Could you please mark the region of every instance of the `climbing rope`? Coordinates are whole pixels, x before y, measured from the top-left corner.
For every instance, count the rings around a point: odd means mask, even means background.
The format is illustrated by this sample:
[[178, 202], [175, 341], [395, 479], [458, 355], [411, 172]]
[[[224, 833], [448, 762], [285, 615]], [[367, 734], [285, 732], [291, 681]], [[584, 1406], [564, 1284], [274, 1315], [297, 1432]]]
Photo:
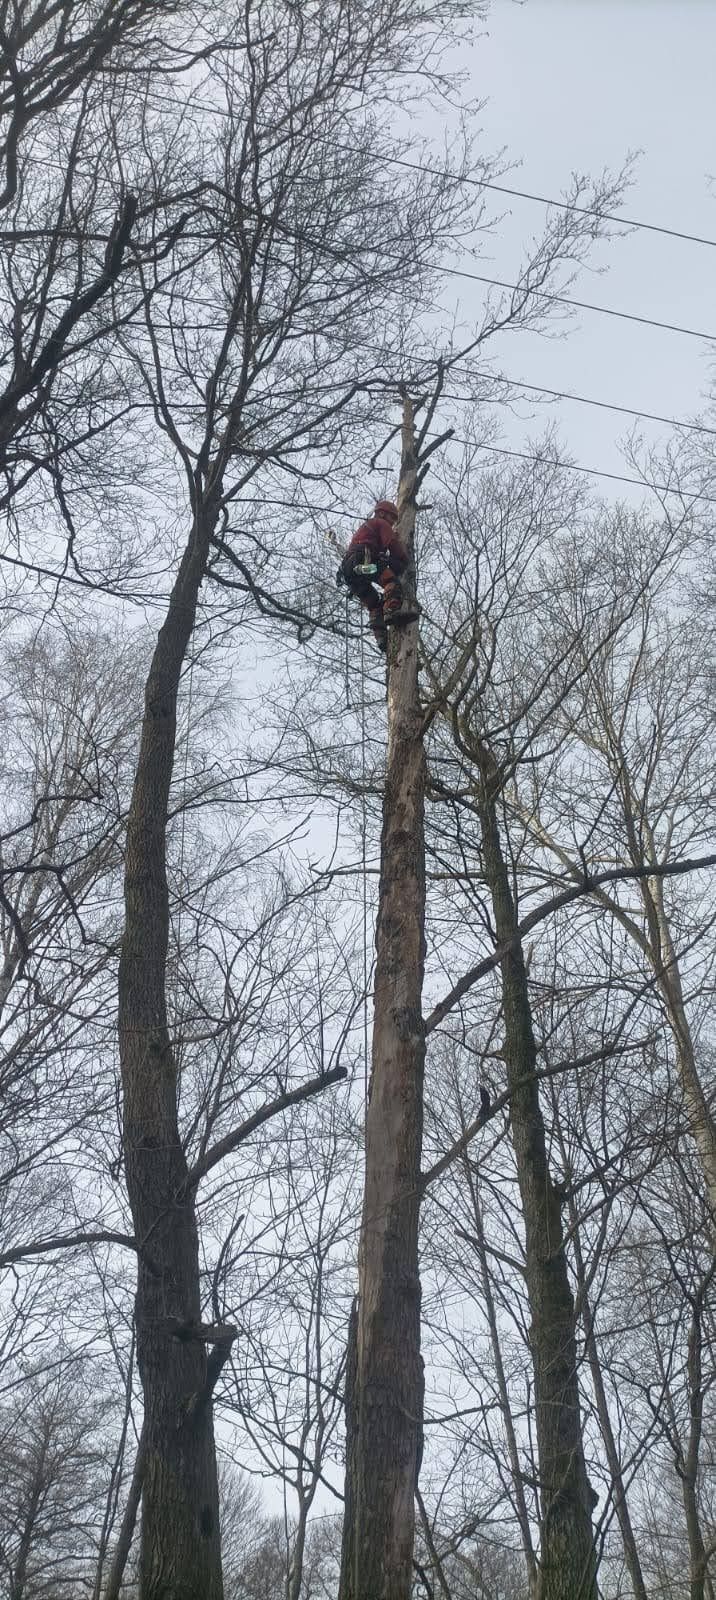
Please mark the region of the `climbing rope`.
[[[367, 870], [367, 803], [366, 788], [367, 766], [367, 713], [365, 679], [365, 610], [360, 606], [359, 658], [361, 690], [359, 707], [354, 706], [351, 696], [349, 629], [350, 617], [350, 597], [347, 592], [344, 637], [345, 702], [347, 710], [358, 709], [360, 717], [361, 761], [361, 827], [362, 919], [363, 1043], [363, 1074], [364, 1118], [367, 1113], [369, 1072], [369, 1027], [368, 1004], [369, 964], [368, 942], [369, 920]], [[326, 540], [340, 555], [345, 554], [333, 529], [326, 533]]]
[[[180, 1001], [181, 932], [184, 889], [184, 875], [186, 812], [189, 752], [193, 695], [194, 657], [192, 652], [189, 670], [187, 700], [187, 721], [183, 768], [178, 883], [179, 902], [177, 920], [176, 947], [175, 1004], [175, 1029], [177, 1066], [179, 1066], [183, 1044], [184, 1027], [188, 1011], [187, 1005]], [[180, 1074], [178, 1070], [176, 1074], [177, 1095], [178, 1095]]]
[[363, 951], [363, 1068], [364, 1116], [367, 1115], [368, 1093], [368, 968], [368, 906], [367, 861], [366, 730], [365, 651], [365, 624], [364, 609], [361, 605], [360, 622], [361, 729], [361, 836], [362, 858], [362, 929]]

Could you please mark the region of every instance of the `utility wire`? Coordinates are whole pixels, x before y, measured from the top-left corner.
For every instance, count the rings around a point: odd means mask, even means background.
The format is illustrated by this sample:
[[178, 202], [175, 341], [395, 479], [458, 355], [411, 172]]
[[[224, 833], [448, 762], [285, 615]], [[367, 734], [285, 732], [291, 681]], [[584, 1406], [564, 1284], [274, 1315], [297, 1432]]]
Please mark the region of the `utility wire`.
[[432, 268], [448, 276], [457, 277], [517, 292], [549, 302], [588, 311], [612, 318], [676, 333], [716, 344], [716, 335], [685, 326], [626, 312], [551, 292], [530, 288], [527, 282], [515, 283], [460, 269], [444, 266]]
[[[516, 283], [463, 269], [425, 261], [423, 265], [426, 271], [497, 287], [558, 304], [633, 323], [675, 333], [716, 344], [716, 334], [686, 326], [617, 309], [530, 287], [527, 279]], [[322, 240], [317, 239], [304, 231], [280, 224], [280, 231], [284, 237], [306, 245], [318, 254], [324, 254], [343, 266], [346, 260], [345, 251]], [[373, 252], [383, 262], [393, 261], [402, 265], [402, 257], [392, 255], [376, 245]], [[215, 309], [215, 302], [192, 297], [192, 305], [205, 305], [210, 309]], [[366, 252], [370, 252], [371, 246], [365, 245]], [[201, 329], [211, 325], [202, 323]], [[222, 325], [216, 324], [218, 330]]]
[[[640, 420], [649, 420], [683, 431], [716, 436], [716, 427], [642, 410], [622, 404], [604, 401], [570, 391], [560, 391], [544, 385], [531, 384], [524, 380], [486, 370], [483, 376], [491, 382], [504, 388], [526, 391], [618, 413]], [[189, 323], [181, 321], [182, 331], [225, 333], [226, 323]], [[458, 371], [467, 367], [467, 359], [458, 357], [454, 359], [448, 354], [442, 358], [452, 371]], [[193, 404], [189, 402], [177, 402], [172, 407], [173, 411], [185, 411], [194, 416], [202, 402], [198, 400]], [[442, 390], [442, 398], [463, 404], [472, 403], [472, 397]], [[384, 358], [385, 352], [380, 347], [361, 342], [353, 345]], [[153, 326], [167, 332], [176, 332], [176, 326], [170, 322], [153, 319]], [[133, 402], [133, 409], [155, 412], [155, 405], [150, 401]], [[436, 364], [436, 357], [412, 357], [412, 359], [432, 369]], [[496, 396], [496, 403], [509, 403], [513, 396], [505, 402]]]
[[[716, 505], [716, 498], [699, 492], [686, 491], [660, 483], [650, 484], [637, 477], [616, 473], [550, 457], [538, 452], [530, 452], [473, 441], [453, 435], [454, 442], [495, 455], [553, 467], [559, 471], [568, 471], [634, 486], [640, 489], [677, 497], [689, 502], [696, 501]], [[0, 561], [33, 574], [50, 578], [54, 583], [64, 583], [87, 591], [103, 593], [126, 603], [164, 609], [168, 603], [169, 596], [142, 596], [124, 592], [104, 583], [85, 580], [0, 552]], [[237, 502], [237, 509], [248, 504], [272, 505], [295, 513], [305, 512], [357, 521], [364, 515], [349, 510], [303, 501], [299, 504], [270, 497], [251, 497]], [[428, 434], [431, 439], [437, 436]]]
[[716, 239], [711, 238], [605, 211], [597, 207], [583, 206], [550, 196], [546, 196], [495, 182], [446, 172], [439, 168], [382, 153], [366, 151], [364, 155], [371, 159], [437, 177], [460, 186], [465, 185], [479, 189], [484, 189], [578, 214], [596, 217], [632, 229], [643, 230], [716, 249]]
[[[638, 420], [647, 420], [657, 422], [684, 431], [716, 436], [716, 427], [694, 423], [663, 415], [638, 410], [634, 408], [616, 403], [606, 402], [569, 391], [560, 391], [541, 385], [530, 384], [510, 377], [495, 376], [495, 382], [514, 388], [596, 408], [603, 409], [632, 417]], [[453, 394], [443, 391], [443, 398], [460, 403], [471, 403], [471, 397], [463, 395]], [[454, 366], [459, 369], [460, 364], [459, 359]]]
[[[699, 501], [716, 506], [716, 498], [697, 492], [678, 489], [659, 483], [650, 484], [639, 478], [592, 468], [536, 453], [532, 453], [472, 441], [453, 435], [454, 442], [463, 444], [469, 447], [505, 457], [509, 457], [553, 467], [559, 470], [564, 470], [638, 486], [645, 490], [667, 495], [676, 495], [686, 502]], [[429, 438], [437, 436], [428, 434]]]
[[[583, 206], [551, 196], [547, 196], [492, 181], [447, 172], [443, 169], [380, 152], [362, 150], [361, 155], [376, 162], [398, 166], [430, 176], [435, 176], [459, 186], [468, 186], [483, 189], [578, 214], [597, 217], [633, 229], [642, 230], [716, 249], [716, 239], [606, 211], [596, 207]], [[199, 101], [193, 98], [185, 104], [193, 109], [204, 111], [211, 115], [229, 118], [232, 114], [228, 108]], [[157, 90], [151, 90], [153, 98], [176, 107], [179, 102]], [[354, 147], [343, 145], [338, 141], [335, 148], [343, 148], [351, 160], [355, 160], [356, 152]]]

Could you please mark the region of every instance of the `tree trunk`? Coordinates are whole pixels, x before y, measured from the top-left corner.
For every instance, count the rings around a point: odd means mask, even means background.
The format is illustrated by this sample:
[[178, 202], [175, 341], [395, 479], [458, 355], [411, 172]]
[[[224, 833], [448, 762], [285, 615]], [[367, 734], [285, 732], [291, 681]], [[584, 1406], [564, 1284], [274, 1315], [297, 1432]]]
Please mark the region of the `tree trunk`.
[[[664, 900], [664, 881], [657, 876], [639, 880], [647, 927], [648, 952], [655, 972], [674, 1042], [677, 1067], [692, 1135], [700, 1158], [712, 1217], [712, 1230], [716, 1223], [716, 1125], [700, 1079], [684, 997], [680, 970]], [[623, 763], [619, 770], [619, 787], [630, 854], [635, 865], [644, 863], [643, 832], [651, 859], [656, 863], [658, 856], [655, 837], [646, 812], [646, 804], [636, 799], [633, 782], [626, 767]], [[635, 817], [640, 817], [641, 831], [637, 830]]]
[[137, 1517], [141, 1501], [145, 1461], [144, 1433], [143, 1430], [138, 1443], [135, 1461], [124, 1511], [104, 1592], [104, 1600], [119, 1600], [123, 1580], [133, 1541]]
[[470, 1192], [475, 1230], [475, 1247], [479, 1264], [483, 1302], [488, 1323], [500, 1405], [512, 1478], [512, 1503], [519, 1523], [527, 1571], [529, 1600], [538, 1600], [539, 1577], [533, 1544], [516, 1433], [511, 1407], [508, 1384], [503, 1361], [498, 1322], [486, 1249], [481, 1203], [477, 1183], [470, 1168], [469, 1160], [465, 1160], [464, 1167]]
[[182, 666], [193, 627], [199, 586], [204, 575], [213, 520], [197, 515], [157, 641], [146, 686], [141, 740], [127, 829], [125, 877], [125, 927], [119, 970], [119, 1040], [123, 1093], [123, 1130], [126, 1179], [137, 1241], [147, 1241], [147, 1256], [140, 1255], [136, 1304], [137, 1357], [144, 1393], [144, 1464], [140, 1566], [140, 1600], [222, 1600], [217, 1477], [205, 1345], [190, 1329], [200, 1322], [199, 1263], [194, 1191], [184, 1189], [187, 1167], [178, 1127], [176, 1064], [167, 1022], [165, 979], [170, 907], [166, 871], [166, 823], [175, 749], [177, 697]]
[[578, 1220], [576, 1207], [572, 1201], [570, 1205], [570, 1219], [573, 1231], [577, 1283], [585, 1336], [585, 1347], [591, 1375], [596, 1409], [610, 1473], [613, 1503], [620, 1530], [625, 1561], [635, 1600], [649, 1600], [641, 1568], [636, 1540], [631, 1520], [617, 1442], [614, 1435], [609, 1406], [595, 1334], [595, 1313], [590, 1301], [587, 1276], [577, 1224]]
[[14, 1569], [9, 1572], [9, 1585], [8, 1600], [25, 1600], [28, 1561], [36, 1530], [35, 1525], [44, 1489], [46, 1494], [48, 1485], [43, 1485], [43, 1470], [45, 1466], [45, 1450], [41, 1444], [39, 1460], [37, 1461], [23, 1520], [23, 1525]]
[[357, 1446], [358, 1436], [356, 1404], [358, 1301], [356, 1296], [352, 1303], [348, 1326], [344, 1402], [346, 1438], [346, 1460], [341, 1558], [339, 1585], [339, 1600], [350, 1600], [353, 1594], [353, 1580], [355, 1568], [355, 1555], [354, 1551], [356, 1526], [354, 1487], [357, 1481]]
[[[513, 1140], [525, 1228], [526, 1276], [531, 1318], [530, 1340], [535, 1380], [535, 1408], [541, 1496], [541, 1548], [539, 1600], [597, 1600], [596, 1570], [597, 1562], [591, 1515], [595, 1499], [588, 1480], [584, 1458], [579, 1399], [574, 1302], [568, 1275], [559, 1199], [550, 1175], [536, 1072], [537, 1056], [522, 945], [516, 940], [501, 961], [506, 1066]], [[483, 751], [481, 792], [479, 802], [485, 875], [491, 897], [497, 942], [503, 944], [515, 937], [517, 918], [497, 820], [496, 801], [500, 780], [488, 753]]]
[[664, 885], [660, 878], [644, 880], [642, 892], [646, 906], [652, 956], [674, 1041], [677, 1065], [692, 1135], [701, 1161], [714, 1227], [716, 1227], [716, 1125], [700, 1078], [683, 991], [679, 963], [664, 902]]
[[689, 1385], [689, 1431], [687, 1449], [680, 1468], [690, 1556], [690, 1600], [704, 1600], [709, 1560], [709, 1554], [703, 1537], [699, 1499], [699, 1480], [700, 1450], [703, 1428], [704, 1386], [702, 1367], [702, 1329], [703, 1299], [713, 1274], [709, 1270], [693, 1300], [691, 1325], [688, 1340], [687, 1370]]
[[[418, 686], [417, 623], [392, 631], [389, 643], [388, 744], [382, 835], [372, 1067], [366, 1130], [366, 1174], [359, 1257], [359, 1288], [355, 1366], [350, 1409], [341, 1600], [410, 1600], [414, 1534], [414, 1498], [422, 1444], [423, 1372], [420, 1350], [420, 1284], [418, 1268], [418, 1234], [425, 1042], [421, 1005], [425, 950], [424, 794], [426, 770]], [[399, 490], [400, 536], [413, 555], [417, 466], [412, 406], [405, 398]], [[405, 588], [412, 599], [414, 577], [412, 561]]]

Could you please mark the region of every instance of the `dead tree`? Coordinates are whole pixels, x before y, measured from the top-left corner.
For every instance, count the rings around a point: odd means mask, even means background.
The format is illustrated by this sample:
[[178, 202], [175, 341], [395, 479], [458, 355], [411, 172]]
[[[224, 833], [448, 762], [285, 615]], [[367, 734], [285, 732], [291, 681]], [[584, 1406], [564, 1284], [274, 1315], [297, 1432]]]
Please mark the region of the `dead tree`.
[[[423, 1369], [420, 1353], [420, 1283], [418, 1265], [419, 1186], [423, 1115], [422, 1097], [425, 1044], [421, 1005], [425, 952], [424, 804], [426, 769], [418, 679], [418, 627], [416, 621], [391, 634], [388, 671], [388, 744], [381, 849], [380, 889], [376, 941], [377, 958], [371, 1075], [366, 1130], [366, 1172], [359, 1260], [359, 1288], [354, 1353], [348, 1361], [351, 1374], [345, 1522], [340, 1600], [407, 1600], [411, 1590], [415, 1492], [422, 1448]], [[406, 396], [403, 403], [402, 452], [398, 497], [400, 536], [412, 556], [419, 475], [412, 404]], [[406, 585], [410, 599], [415, 592], [412, 559]]]

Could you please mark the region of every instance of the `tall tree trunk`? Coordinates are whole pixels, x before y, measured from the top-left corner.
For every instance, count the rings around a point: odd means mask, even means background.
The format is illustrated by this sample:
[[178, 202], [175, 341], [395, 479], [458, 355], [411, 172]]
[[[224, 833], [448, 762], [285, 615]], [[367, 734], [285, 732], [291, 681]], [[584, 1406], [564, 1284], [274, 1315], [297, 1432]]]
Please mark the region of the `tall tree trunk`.
[[687, 1369], [689, 1386], [689, 1430], [686, 1451], [679, 1469], [682, 1484], [690, 1557], [690, 1600], [705, 1600], [709, 1561], [709, 1554], [703, 1535], [699, 1488], [700, 1466], [700, 1451], [703, 1429], [703, 1414], [706, 1383], [702, 1371], [703, 1310], [704, 1298], [713, 1274], [713, 1269], [709, 1269], [692, 1300], [692, 1316], [688, 1339]]
[[532, 1538], [529, 1513], [526, 1500], [519, 1451], [502, 1352], [498, 1322], [487, 1255], [481, 1203], [477, 1181], [472, 1172], [470, 1162], [466, 1158], [464, 1168], [471, 1199], [475, 1231], [474, 1244], [479, 1265], [483, 1301], [489, 1328], [499, 1401], [512, 1477], [512, 1502], [519, 1523], [526, 1565], [530, 1600], [538, 1600], [539, 1576]]
[[674, 1468], [680, 1483], [684, 1507], [686, 1531], [689, 1549], [689, 1600], [704, 1600], [711, 1586], [708, 1570], [713, 1550], [705, 1544], [702, 1529], [699, 1490], [700, 1452], [703, 1430], [703, 1414], [706, 1389], [702, 1368], [702, 1353], [704, 1298], [710, 1286], [714, 1269], [711, 1264], [696, 1289], [689, 1295], [691, 1314], [687, 1343], [686, 1371], [688, 1382], [688, 1431], [685, 1436], [671, 1389], [672, 1361], [669, 1351], [665, 1356], [660, 1339], [657, 1317], [650, 1317], [650, 1331], [654, 1350], [655, 1364], [668, 1426], [668, 1445], [674, 1459]]
[[[674, 1040], [676, 1060], [691, 1132], [698, 1151], [707, 1191], [712, 1218], [712, 1227], [716, 1230], [716, 1124], [700, 1078], [683, 989], [679, 963], [664, 902], [664, 884], [660, 878], [643, 880], [641, 887], [646, 909], [652, 960]], [[655, 850], [653, 838], [649, 838], [653, 854]]]
[[[551, 1178], [536, 1073], [537, 1059], [526, 970], [520, 941], [515, 940], [501, 960], [506, 1066], [513, 1140], [525, 1228], [526, 1278], [531, 1317], [530, 1340], [535, 1380], [536, 1430], [541, 1488], [541, 1553], [538, 1600], [597, 1600], [596, 1555], [592, 1521], [595, 1498], [588, 1480], [584, 1456], [579, 1399], [574, 1301], [569, 1282], [559, 1198]], [[497, 943], [513, 940], [517, 930], [517, 916], [498, 826], [496, 803], [501, 781], [489, 753], [482, 748], [479, 805], [485, 875], [492, 902]]]
[[[646, 921], [648, 953], [654, 969], [674, 1042], [676, 1061], [691, 1133], [701, 1162], [712, 1218], [712, 1231], [716, 1224], [716, 1124], [700, 1078], [685, 1001], [678, 958], [665, 905], [663, 879], [656, 877], [639, 880]], [[622, 762], [617, 773], [627, 839], [632, 860], [636, 866], [644, 863], [644, 837], [652, 862], [659, 860], [656, 841], [646, 810], [646, 803], [639, 800], [626, 764]], [[635, 825], [637, 816], [640, 821], [640, 829]]]
[[205, 570], [214, 517], [197, 514], [157, 641], [146, 686], [141, 740], [127, 829], [125, 877], [125, 927], [119, 970], [119, 1040], [123, 1093], [123, 1137], [127, 1187], [138, 1242], [147, 1241], [147, 1254], [139, 1257], [136, 1315], [137, 1358], [144, 1394], [144, 1461], [140, 1571], [140, 1600], [222, 1600], [217, 1476], [205, 1345], [191, 1330], [200, 1324], [199, 1263], [194, 1191], [185, 1189], [187, 1166], [179, 1135], [176, 1063], [168, 1028], [165, 988], [169, 919], [166, 849], [167, 814], [175, 750], [177, 699], [182, 666], [194, 623], [198, 590]]
[[104, 1591], [103, 1600], [119, 1600], [123, 1580], [133, 1541], [137, 1517], [141, 1501], [145, 1461], [144, 1432], [143, 1430], [138, 1443], [136, 1456], [124, 1511]]
[[609, 1405], [595, 1333], [596, 1314], [590, 1300], [587, 1273], [581, 1247], [576, 1206], [573, 1200], [569, 1203], [579, 1301], [584, 1330], [586, 1352], [591, 1374], [595, 1404], [610, 1474], [613, 1503], [620, 1530], [625, 1561], [635, 1600], [648, 1600], [636, 1539], [631, 1520], [617, 1441], [614, 1435]]
[[[418, 1268], [418, 1234], [425, 1042], [421, 1005], [425, 952], [425, 880], [424, 801], [426, 769], [418, 685], [417, 623], [392, 632], [389, 644], [388, 745], [382, 833], [372, 1068], [366, 1131], [366, 1174], [359, 1257], [359, 1289], [355, 1359], [350, 1408], [341, 1600], [410, 1600], [414, 1533], [414, 1498], [422, 1444], [423, 1370], [420, 1349], [420, 1284]], [[417, 465], [412, 405], [404, 400], [399, 490], [400, 536], [413, 555]], [[412, 598], [414, 575], [412, 562], [405, 587]]]

